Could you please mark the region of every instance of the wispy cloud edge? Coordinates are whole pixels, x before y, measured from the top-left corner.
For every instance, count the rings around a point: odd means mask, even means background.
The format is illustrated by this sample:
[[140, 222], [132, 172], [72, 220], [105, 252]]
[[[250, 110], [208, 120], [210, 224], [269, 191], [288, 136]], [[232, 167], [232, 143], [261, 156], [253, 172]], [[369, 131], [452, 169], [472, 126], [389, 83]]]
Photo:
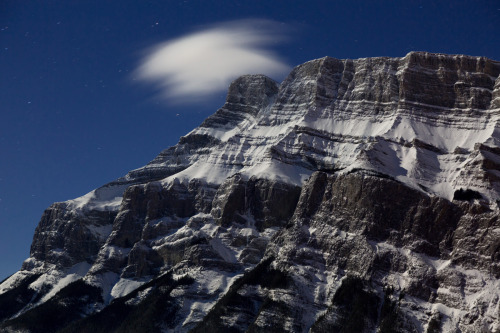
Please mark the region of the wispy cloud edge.
[[243, 74], [265, 74], [271, 76], [282, 76], [291, 69], [277, 54], [270, 49], [271, 45], [283, 42], [286, 38], [286, 26], [275, 21], [251, 19], [216, 24], [199, 31], [157, 45], [151, 49], [143, 59], [137, 71], [137, 78], [156, 84], [162, 96], [171, 101], [198, 101], [209, 96], [226, 90], [231, 81]]

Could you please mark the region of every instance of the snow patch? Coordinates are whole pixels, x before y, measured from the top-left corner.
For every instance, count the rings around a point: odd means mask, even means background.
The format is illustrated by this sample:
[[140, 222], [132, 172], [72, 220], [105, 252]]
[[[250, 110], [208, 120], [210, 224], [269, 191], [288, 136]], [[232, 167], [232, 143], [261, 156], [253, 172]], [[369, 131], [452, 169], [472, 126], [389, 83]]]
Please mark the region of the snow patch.
[[79, 210], [86, 209], [90, 210], [107, 211], [117, 211], [121, 204], [124, 190], [129, 186], [127, 185], [107, 185], [92, 191], [81, 197], [71, 200], [66, 202], [74, 209]]
[[271, 180], [301, 186], [309, 178], [313, 171], [305, 168], [294, 165], [284, 163], [274, 160], [265, 162], [246, 168], [241, 171], [241, 174], [249, 178], [252, 176]]
[[92, 266], [86, 262], [81, 262], [76, 264], [70, 268], [65, 270], [61, 270], [53, 269], [42, 275], [39, 278], [29, 285], [29, 289], [30, 288], [38, 292], [42, 292], [44, 288], [49, 287], [51, 288], [49, 292], [42, 297], [39, 303], [43, 303], [50, 299], [58, 292], [65, 287], [71, 283], [83, 278], [90, 268]]
[[111, 300], [117, 298], [125, 296], [131, 292], [138, 288], [149, 280], [150, 279], [147, 279], [142, 281], [138, 281], [124, 278], [120, 278], [112, 288], [111, 293], [110, 291]]
[[100, 239], [104, 241], [105, 240], [106, 240], [111, 233], [112, 231], [112, 224], [110, 224], [108, 225], [99, 226], [93, 225], [87, 225], [86, 227], [95, 235]]

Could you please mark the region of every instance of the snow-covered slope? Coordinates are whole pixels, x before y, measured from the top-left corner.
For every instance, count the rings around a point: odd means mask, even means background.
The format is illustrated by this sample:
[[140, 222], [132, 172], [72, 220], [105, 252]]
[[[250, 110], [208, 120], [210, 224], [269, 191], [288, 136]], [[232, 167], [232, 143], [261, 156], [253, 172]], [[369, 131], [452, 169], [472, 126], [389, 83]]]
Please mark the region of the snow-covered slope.
[[[368, 318], [356, 331], [432, 331], [436, 326], [447, 332], [499, 329], [499, 217], [500, 187], [500, 63], [481, 57], [413, 52], [402, 58], [374, 58], [343, 60], [326, 57], [297, 66], [280, 85], [263, 75], [242, 76], [231, 84], [225, 105], [172, 147], [162, 152], [149, 164], [79, 198], [50, 206], [45, 212], [36, 231], [30, 253], [21, 270], [0, 285], [0, 316], [4, 329], [36, 331], [43, 314], [69, 303], [72, 314], [44, 325], [47, 332], [65, 328], [70, 331], [101, 324], [103, 314], [114, 315], [120, 306], [130, 310], [127, 320], [138, 322], [133, 312], [158, 302], [168, 310], [149, 319], [155, 330], [268, 330], [309, 331], [350, 327], [355, 310]], [[348, 291], [371, 307], [361, 309], [342, 295]], [[124, 331], [123, 327], [108, 326], [105, 331]], [[83, 323], [75, 324], [80, 315], [88, 317]]]
[[[219, 141], [216, 154], [205, 154], [193, 161], [188, 169], [173, 175], [165, 180], [201, 178], [217, 184], [236, 171], [248, 177], [255, 176], [278, 179], [300, 185], [317, 167], [348, 171], [354, 168], [372, 169], [390, 175], [415, 188], [425, 187], [429, 193], [452, 199], [455, 190], [463, 186], [477, 190], [490, 199], [495, 199], [499, 190], [497, 182], [485, 182], [469, 176], [485, 158], [495, 163], [495, 157], [486, 152], [499, 145], [500, 83], [498, 77], [499, 63], [484, 58], [414, 53], [400, 59], [372, 58], [353, 60], [339, 60], [327, 57], [299, 65], [281, 85], [275, 96], [268, 92], [264, 94], [258, 80], [254, 76], [242, 77], [233, 84], [226, 105], [185, 138], [204, 136]], [[258, 102], [248, 101], [248, 96], [264, 95]], [[250, 103], [258, 105], [252, 109], [245, 106]]]

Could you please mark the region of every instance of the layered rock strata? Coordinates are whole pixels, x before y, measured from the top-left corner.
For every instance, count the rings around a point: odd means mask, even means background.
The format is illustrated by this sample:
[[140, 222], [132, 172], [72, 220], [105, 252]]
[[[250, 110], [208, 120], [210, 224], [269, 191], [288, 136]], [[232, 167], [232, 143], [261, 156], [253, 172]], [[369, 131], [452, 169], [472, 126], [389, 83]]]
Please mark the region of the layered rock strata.
[[382, 332], [475, 332], [500, 330], [500, 129], [500, 63], [481, 57], [413, 52], [402, 58], [374, 58], [343, 60], [326, 57], [297, 66], [280, 85], [263, 75], [245, 75], [231, 83], [225, 105], [172, 147], [162, 151], [151, 163], [79, 198], [50, 206], [44, 213], [36, 231], [30, 253], [21, 270], [0, 284], [0, 319], [3, 331], [86, 332], [92, 329], [109, 332], [144, 331], [270, 331], [315, 332], [331, 331]]

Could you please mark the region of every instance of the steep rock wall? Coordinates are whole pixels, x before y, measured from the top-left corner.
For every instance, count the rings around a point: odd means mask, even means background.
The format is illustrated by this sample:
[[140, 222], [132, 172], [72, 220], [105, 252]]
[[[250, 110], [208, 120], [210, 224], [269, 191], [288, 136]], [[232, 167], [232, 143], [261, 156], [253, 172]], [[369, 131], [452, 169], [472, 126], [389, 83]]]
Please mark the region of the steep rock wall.
[[[45, 212], [35, 234], [30, 255], [21, 270], [0, 285], [0, 305], [11, 304], [0, 308], [2, 329], [33, 331], [39, 329], [75, 331], [98, 327], [113, 332], [103, 317], [126, 311], [128, 324], [181, 331], [227, 329], [238, 331], [319, 331], [330, 330], [398, 332], [429, 331], [461, 332], [494, 331], [499, 329], [499, 224], [500, 180], [499, 83], [500, 63], [481, 57], [413, 52], [401, 58], [334, 59], [326, 56], [295, 67], [281, 85], [262, 75], [245, 75], [231, 83], [225, 104], [217, 112], [145, 166], [79, 198], [50, 206]], [[43, 314], [69, 311], [65, 304], [88, 319], [77, 324], [72, 318], [45, 327], [48, 318]], [[167, 309], [148, 318], [136, 316], [153, 306]]]

